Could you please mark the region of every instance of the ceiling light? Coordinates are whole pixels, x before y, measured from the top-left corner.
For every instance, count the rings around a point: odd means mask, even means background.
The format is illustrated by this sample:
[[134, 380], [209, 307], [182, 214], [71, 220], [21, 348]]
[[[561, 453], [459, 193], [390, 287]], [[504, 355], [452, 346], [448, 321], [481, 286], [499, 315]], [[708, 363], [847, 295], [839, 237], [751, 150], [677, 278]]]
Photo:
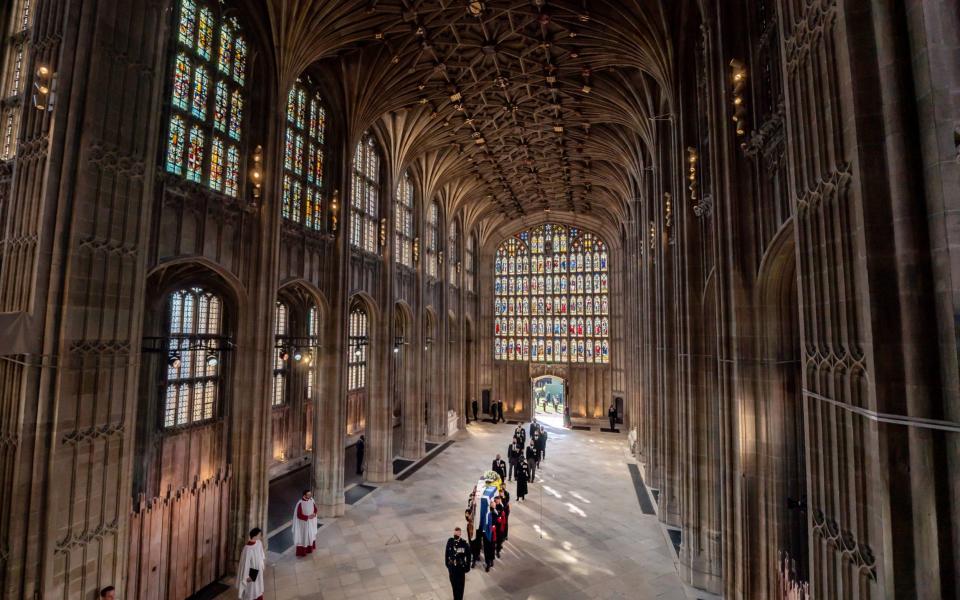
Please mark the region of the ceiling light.
[[299, 362], [303, 361], [303, 355], [302, 351], [298, 348], [294, 350], [293, 357], [294, 361]]
[[168, 365], [170, 368], [177, 369], [181, 366], [181, 359], [178, 353], [171, 353], [168, 359]]
[[206, 365], [209, 367], [215, 367], [219, 364], [219, 360], [217, 354], [211, 351], [207, 354], [206, 361]]
[[485, 6], [484, 2], [477, 0], [473, 0], [468, 3], [467, 9], [470, 14], [475, 17], [479, 17], [483, 13]]

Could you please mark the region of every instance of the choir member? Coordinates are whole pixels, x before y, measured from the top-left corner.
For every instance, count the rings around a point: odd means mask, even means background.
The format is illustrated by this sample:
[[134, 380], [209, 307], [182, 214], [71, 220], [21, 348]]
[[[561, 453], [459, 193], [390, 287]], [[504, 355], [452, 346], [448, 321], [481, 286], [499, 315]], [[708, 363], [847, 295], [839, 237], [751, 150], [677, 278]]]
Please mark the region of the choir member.
[[240, 600], [263, 600], [264, 584], [265, 554], [260, 538], [261, 528], [254, 528], [250, 530], [248, 540], [243, 548], [240, 559], [237, 580]]
[[302, 497], [298, 502], [294, 510], [293, 527], [293, 535], [297, 557], [303, 557], [313, 552], [316, 547], [315, 541], [317, 533], [317, 509], [311, 490], [305, 490]]

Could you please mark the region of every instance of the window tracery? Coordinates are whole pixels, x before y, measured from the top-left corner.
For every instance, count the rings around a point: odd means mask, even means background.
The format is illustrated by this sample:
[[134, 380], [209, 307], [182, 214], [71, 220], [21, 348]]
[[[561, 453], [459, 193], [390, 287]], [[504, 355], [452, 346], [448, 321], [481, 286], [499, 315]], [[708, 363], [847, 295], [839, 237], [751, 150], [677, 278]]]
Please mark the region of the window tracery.
[[405, 266], [413, 268], [412, 250], [414, 235], [414, 187], [409, 172], [405, 172], [397, 188], [395, 206], [395, 217], [394, 253], [395, 261]]
[[282, 189], [282, 214], [285, 219], [299, 223], [312, 230], [319, 230], [323, 227], [322, 209], [323, 205], [326, 113], [319, 91], [311, 82], [298, 80], [290, 90], [287, 98]]
[[167, 297], [167, 342], [168, 358], [163, 375], [163, 396], [164, 400], [162, 423], [165, 428], [180, 427], [213, 419], [216, 414], [221, 378], [220, 350], [216, 340], [223, 336], [222, 315], [222, 301], [216, 294], [199, 286], [175, 290]]
[[610, 349], [609, 256], [606, 244], [596, 235], [578, 228], [552, 224], [545, 224], [519, 233], [503, 242], [497, 250], [494, 267], [494, 356], [496, 360], [566, 363], [609, 364]]
[[430, 206], [427, 217], [426, 230], [426, 267], [427, 275], [433, 278], [438, 277], [438, 253], [439, 231], [439, 204], [434, 201]]
[[351, 208], [350, 241], [353, 246], [371, 253], [377, 253], [378, 210], [379, 200], [379, 160], [374, 139], [367, 133], [356, 147], [353, 163], [353, 178]]
[[239, 146], [242, 139], [247, 69], [247, 46], [236, 17], [223, 15], [222, 3], [196, 0], [180, 0], [171, 78], [170, 115], [167, 129], [165, 171], [233, 197], [239, 194], [240, 155]]
[[10, 160], [16, 155], [17, 142], [22, 114], [24, 83], [27, 79], [24, 70], [27, 63], [27, 50], [29, 34], [33, 19], [33, 5], [36, 0], [14, 0], [10, 16], [9, 26], [2, 44], [5, 48], [3, 59], [0, 84], [0, 161]]
[[366, 387], [367, 342], [368, 338], [368, 321], [366, 312], [361, 308], [352, 309], [349, 316], [348, 375], [349, 391], [359, 390]]

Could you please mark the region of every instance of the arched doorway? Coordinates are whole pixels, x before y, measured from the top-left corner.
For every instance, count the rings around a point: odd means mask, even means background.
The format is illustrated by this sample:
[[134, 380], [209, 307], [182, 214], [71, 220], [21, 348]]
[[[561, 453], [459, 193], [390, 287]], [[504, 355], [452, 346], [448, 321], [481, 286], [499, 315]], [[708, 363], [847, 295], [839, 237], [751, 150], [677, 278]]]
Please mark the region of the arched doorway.
[[531, 383], [531, 406], [536, 420], [557, 427], [563, 427], [564, 423], [563, 415], [567, 400], [566, 389], [566, 379], [553, 375], [545, 375], [532, 378]]

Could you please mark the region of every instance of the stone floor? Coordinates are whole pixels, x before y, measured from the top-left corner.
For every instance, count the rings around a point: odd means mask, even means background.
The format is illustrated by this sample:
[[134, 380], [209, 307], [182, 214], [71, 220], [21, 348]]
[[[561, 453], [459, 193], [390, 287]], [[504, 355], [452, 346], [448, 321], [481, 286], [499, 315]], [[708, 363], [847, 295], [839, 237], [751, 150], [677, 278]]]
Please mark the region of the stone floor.
[[[466, 599], [681, 599], [688, 598], [675, 570], [673, 550], [668, 547], [656, 517], [642, 514], [626, 464], [632, 460], [623, 435], [596, 432], [557, 430], [550, 435], [546, 458], [525, 503], [512, 502], [509, 540], [491, 572], [475, 569], [467, 575]], [[269, 552], [265, 600], [314, 599], [407, 599], [438, 600], [452, 597], [443, 558], [444, 543], [456, 525], [462, 525], [467, 493], [498, 451], [504, 456], [514, 425], [479, 423], [458, 434], [455, 443], [405, 481], [386, 484], [347, 510], [345, 517], [328, 520], [318, 533], [317, 552], [305, 559], [296, 559], [291, 550], [281, 555]], [[220, 597], [235, 598], [235, 588]], [[509, 483], [512, 497], [516, 484]]]

